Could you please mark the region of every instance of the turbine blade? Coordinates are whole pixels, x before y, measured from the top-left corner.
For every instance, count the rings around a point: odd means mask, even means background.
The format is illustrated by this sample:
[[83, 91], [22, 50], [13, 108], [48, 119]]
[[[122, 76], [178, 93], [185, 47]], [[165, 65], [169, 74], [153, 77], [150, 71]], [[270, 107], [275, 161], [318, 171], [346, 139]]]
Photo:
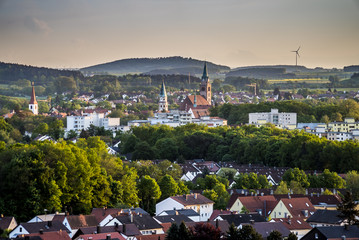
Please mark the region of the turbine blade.
[[301, 46], [299, 46], [299, 49], [298, 47], [297, 52], [300, 50]]

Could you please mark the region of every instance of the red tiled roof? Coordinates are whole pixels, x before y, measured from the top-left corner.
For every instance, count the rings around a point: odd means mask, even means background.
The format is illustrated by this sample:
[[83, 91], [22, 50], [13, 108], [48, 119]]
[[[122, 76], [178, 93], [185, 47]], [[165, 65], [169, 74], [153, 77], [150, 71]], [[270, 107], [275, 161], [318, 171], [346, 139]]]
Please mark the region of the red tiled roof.
[[137, 239], [138, 240], [164, 240], [166, 235], [164, 234], [154, 234], [150, 235], [141, 235], [136, 237]]
[[91, 215], [95, 216], [97, 221], [100, 222], [106, 217], [109, 215], [121, 213], [121, 209], [115, 208], [105, 208], [107, 209], [101, 208], [93, 208], [91, 214]]
[[[281, 200], [286, 207], [290, 213], [292, 217], [298, 217], [307, 218], [313, 214], [316, 210], [312, 204], [307, 197], [302, 197], [304, 198], [293, 198], [287, 199], [285, 198], [281, 199]], [[308, 216], [305, 216], [303, 211], [304, 211], [307, 210], [308, 212]]]
[[50, 232], [36, 233], [24, 235], [25, 236], [33, 237], [36, 236], [40, 237], [43, 240], [71, 240], [71, 239], [66, 231], [59, 231], [55, 232]]
[[290, 230], [299, 230], [312, 229], [312, 228], [309, 223], [306, 222], [303, 218], [299, 217], [294, 217], [290, 218], [275, 218], [271, 220], [274, 220], [276, 222], [282, 222], [286, 228], [287, 227]]
[[195, 108], [194, 105], [194, 95], [188, 95], [185, 100], [181, 103], [180, 108], [180, 110], [189, 110], [191, 107], [192, 111], [194, 109], [203, 109], [203, 108], [207, 109], [211, 107], [211, 106], [208, 102], [204, 97], [200, 95], [196, 95], [197, 106]]
[[277, 200], [275, 200], [274, 196], [270, 195], [268, 196], [254, 196], [238, 197], [238, 198], [243, 205], [251, 212], [256, 212], [257, 209], [261, 209], [264, 213], [264, 206], [266, 209], [267, 214], [268, 212], [273, 210], [277, 203]]
[[90, 236], [92, 240], [106, 240], [106, 238], [109, 234], [111, 238], [109, 239], [114, 240], [125, 240], [125, 239], [120, 233], [116, 232], [112, 232], [110, 233], [103, 233], [91, 234], [81, 235], [80, 237], [84, 239], [89, 239]]

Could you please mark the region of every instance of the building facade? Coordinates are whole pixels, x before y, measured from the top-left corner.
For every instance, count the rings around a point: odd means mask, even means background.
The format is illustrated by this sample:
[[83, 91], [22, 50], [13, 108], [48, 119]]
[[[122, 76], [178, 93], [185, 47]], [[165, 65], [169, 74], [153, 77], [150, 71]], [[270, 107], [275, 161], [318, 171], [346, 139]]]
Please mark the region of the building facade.
[[271, 112], [269, 112], [249, 113], [249, 124], [260, 125], [262, 125], [266, 123], [271, 123], [279, 127], [292, 129], [296, 128], [297, 122], [297, 113], [287, 113], [285, 112], [279, 113], [278, 109], [271, 109]]

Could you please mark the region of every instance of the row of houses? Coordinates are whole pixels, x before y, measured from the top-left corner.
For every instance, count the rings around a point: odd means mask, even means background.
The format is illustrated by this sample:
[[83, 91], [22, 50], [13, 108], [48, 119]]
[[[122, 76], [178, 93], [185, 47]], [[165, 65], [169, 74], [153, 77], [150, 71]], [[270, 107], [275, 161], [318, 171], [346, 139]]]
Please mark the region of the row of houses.
[[[346, 219], [339, 217], [340, 213], [335, 210], [319, 209], [306, 197], [283, 196], [275, 198], [274, 196], [238, 196], [232, 195], [229, 206], [233, 201], [232, 207], [227, 210], [213, 210], [213, 202], [200, 194], [189, 194], [170, 197], [156, 204], [156, 216], [151, 216], [141, 208], [124, 209], [110, 208], [94, 208], [90, 215], [69, 215], [65, 213], [60, 214], [56, 213], [36, 216], [28, 221], [17, 225], [14, 218], [1, 216], [0, 221], [0, 228], [5, 229], [12, 229], [9, 235], [10, 238], [25, 239], [30, 239], [35, 236], [39, 239], [127, 239], [131, 240], [164, 239], [168, 230], [172, 223], [180, 224], [184, 222], [187, 227], [192, 227], [197, 223], [208, 223], [220, 229], [225, 235], [232, 223], [239, 229], [248, 223], [266, 239], [273, 230], [280, 231], [283, 237], [288, 237], [292, 231], [299, 239], [324, 239], [319, 237], [326, 236], [326, 239], [331, 239], [327, 230], [328, 226], [337, 229], [333, 236], [339, 232], [351, 239], [359, 239], [358, 229], [352, 226], [348, 227]], [[336, 196], [332, 195], [331, 200], [335, 199], [338, 204], [341, 200]], [[239, 213], [238, 208], [246, 209], [245, 213]], [[311, 238], [311, 236], [318, 236], [318, 238]]]

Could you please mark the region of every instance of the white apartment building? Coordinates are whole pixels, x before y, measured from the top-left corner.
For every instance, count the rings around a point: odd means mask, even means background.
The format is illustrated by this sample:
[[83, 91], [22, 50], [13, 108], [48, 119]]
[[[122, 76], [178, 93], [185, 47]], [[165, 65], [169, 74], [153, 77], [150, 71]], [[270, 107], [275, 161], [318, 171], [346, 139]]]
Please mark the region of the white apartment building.
[[67, 116], [67, 131], [73, 130], [78, 131], [89, 129], [90, 125], [93, 125], [97, 127], [103, 127], [107, 130], [112, 130], [117, 131], [120, 126], [120, 118], [109, 118], [105, 117], [105, 113], [99, 113], [95, 111], [91, 112], [93, 113], [83, 113], [82, 111], [81, 115], [69, 116]]
[[260, 124], [261, 125], [264, 123], [271, 123], [279, 127], [293, 129], [296, 127], [297, 121], [297, 113], [287, 113], [285, 112], [279, 113], [278, 109], [271, 109], [271, 112], [269, 112], [249, 113], [249, 124], [253, 124], [256, 125]]

